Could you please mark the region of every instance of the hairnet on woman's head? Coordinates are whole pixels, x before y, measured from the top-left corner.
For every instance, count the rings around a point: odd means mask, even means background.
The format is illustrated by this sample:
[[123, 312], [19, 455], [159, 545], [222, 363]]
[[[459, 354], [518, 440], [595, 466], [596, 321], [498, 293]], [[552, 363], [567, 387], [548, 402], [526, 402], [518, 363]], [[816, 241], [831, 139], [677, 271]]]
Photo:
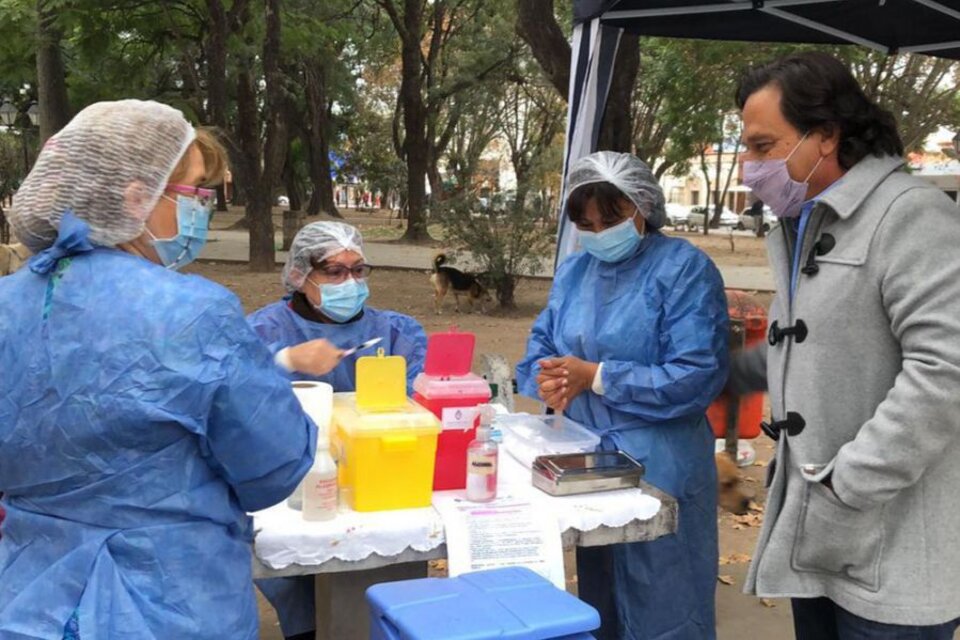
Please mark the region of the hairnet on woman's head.
[[353, 251], [363, 256], [363, 243], [361, 234], [355, 227], [341, 222], [319, 221], [305, 226], [296, 235], [291, 245], [287, 260], [283, 270], [283, 282], [288, 291], [295, 291], [299, 289], [313, 268], [313, 264], [325, 260], [345, 251]]
[[622, 192], [624, 196], [637, 206], [640, 213], [652, 228], [658, 228], [664, 225], [666, 219], [664, 194], [656, 178], [645, 163], [631, 154], [606, 151], [600, 151], [584, 157], [574, 162], [570, 169], [565, 200], [578, 188], [586, 185], [604, 182], [610, 183]]
[[36, 253], [54, 244], [62, 215], [69, 210], [89, 225], [91, 243], [111, 247], [136, 238], [143, 232], [144, 222], [156, 205], [172, 172], [194, 138], [194, 129], [177, 109], [152, 101], [124, 100], [96, 103], [84, 109], [45, 144], [34, 166], [15, 195], [10, 220], [18, 239]]

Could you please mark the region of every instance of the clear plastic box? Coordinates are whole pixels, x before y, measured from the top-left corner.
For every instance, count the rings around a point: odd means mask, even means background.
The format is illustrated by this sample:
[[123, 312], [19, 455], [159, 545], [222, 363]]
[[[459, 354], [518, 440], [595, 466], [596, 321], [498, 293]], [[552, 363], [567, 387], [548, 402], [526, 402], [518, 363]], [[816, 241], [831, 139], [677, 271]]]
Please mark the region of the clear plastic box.
[[536, 457], [543, 455], [592, 452], [600, 445], [600, 437], [576, 422], [562, 415], [533, 415], [524, 413], [497, 415], [494, 425], [503, 433], [503, 445], [507, 452], [527, 468], [531, 468]]

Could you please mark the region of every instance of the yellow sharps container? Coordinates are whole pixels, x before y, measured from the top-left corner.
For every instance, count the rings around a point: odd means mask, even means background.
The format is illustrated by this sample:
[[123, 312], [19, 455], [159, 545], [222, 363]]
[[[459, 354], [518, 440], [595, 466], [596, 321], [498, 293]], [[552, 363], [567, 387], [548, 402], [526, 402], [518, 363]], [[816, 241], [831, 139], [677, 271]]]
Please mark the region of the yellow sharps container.
[[425, 507], [431, 504], [435, 457], [440, 424], [434, 414], [406, 397], [406, 368], [404, 359], [399, 356], [384, 356], [381, 349], [377, 356], [360, 358], [357, 362], [357, 393], [334, 394], [332, 421], [332, 431], [338, 454], [338, 471], [342, 497], [351, 508], [357, 511], [375, 511]]

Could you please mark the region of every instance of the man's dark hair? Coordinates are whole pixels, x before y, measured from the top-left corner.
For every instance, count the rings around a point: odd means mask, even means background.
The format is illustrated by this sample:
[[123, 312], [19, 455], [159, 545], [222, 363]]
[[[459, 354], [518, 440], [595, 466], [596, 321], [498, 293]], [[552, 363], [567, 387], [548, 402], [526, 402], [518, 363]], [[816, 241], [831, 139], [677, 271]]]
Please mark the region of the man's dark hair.
[[781, 111], [786, 120], [800, 132], [805, 133], [818, 129], [829, 135], [839, 128], [839, 163], [845, 169], [849, 169], [868, 155], [881, 156], [887, 155], [902, 156], [904, 151], [894, 116], [868, 99], [848, 68], [834, 57], [822, 52], [805, 52], [784, 57], [764, 66], [746, 71], [740, 81], [736, 96], [737, 104], [741, 112], [750, 96], [769, 85], [774, 85], [782, 91]]

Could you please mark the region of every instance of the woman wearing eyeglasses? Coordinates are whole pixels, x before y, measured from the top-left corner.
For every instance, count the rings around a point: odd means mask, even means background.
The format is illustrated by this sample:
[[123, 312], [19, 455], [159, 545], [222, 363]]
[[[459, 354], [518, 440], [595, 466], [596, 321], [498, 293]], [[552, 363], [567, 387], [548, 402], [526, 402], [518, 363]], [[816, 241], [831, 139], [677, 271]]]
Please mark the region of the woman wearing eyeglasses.
[[226, 169], [226, 153], [209, 131], [195, 130], [177, 109], [154, 102], [126, 100], [91, 104], [47, 142], [15, 198], [10, 220], [17, 236], [34, 254], [26, 267], [0, 281], [0, 490], [7, 515], [0, 545], [0, 639], [153, 639], [157, 638], [257, 640], [258, 618], [251, 573], [252, 520], [247, 514], [283, 501], [309, 470], [316, 450], [317, 430], [244, 317], [238, 298], [224, 288], [203, 278], [176, 272], [196, 257], [206, 237], [212, 193], [206, 188], [219, 183]]
[[[422, 371], [426, 350], [426, 336], [420, 324], [410, 316], [366, 306], [369, 293], [367, 280], [372, 268], [364, 259], [362, 237], [356, 228], [339, 222], [317, 222], [305, 226], [294, 238], [283, 273], [283, 282], [290, 295], [251, 314], [247, 321], [275, 355], [275, 361], [290, 379], [323, 381], [331, 384], [335, 392], [355, 391], [355, 360], [370, 352], [343, 357], [343, 350], [378, 337], [387, 355], [400, 355], [406, 359], [408, 393], [412, 393], [413, 379]], [[312, 576], [258, 580], [257, 585], [277, 610], [283, 632], [287, 639], [313, 638], [315, 634], [315, 608]]]

